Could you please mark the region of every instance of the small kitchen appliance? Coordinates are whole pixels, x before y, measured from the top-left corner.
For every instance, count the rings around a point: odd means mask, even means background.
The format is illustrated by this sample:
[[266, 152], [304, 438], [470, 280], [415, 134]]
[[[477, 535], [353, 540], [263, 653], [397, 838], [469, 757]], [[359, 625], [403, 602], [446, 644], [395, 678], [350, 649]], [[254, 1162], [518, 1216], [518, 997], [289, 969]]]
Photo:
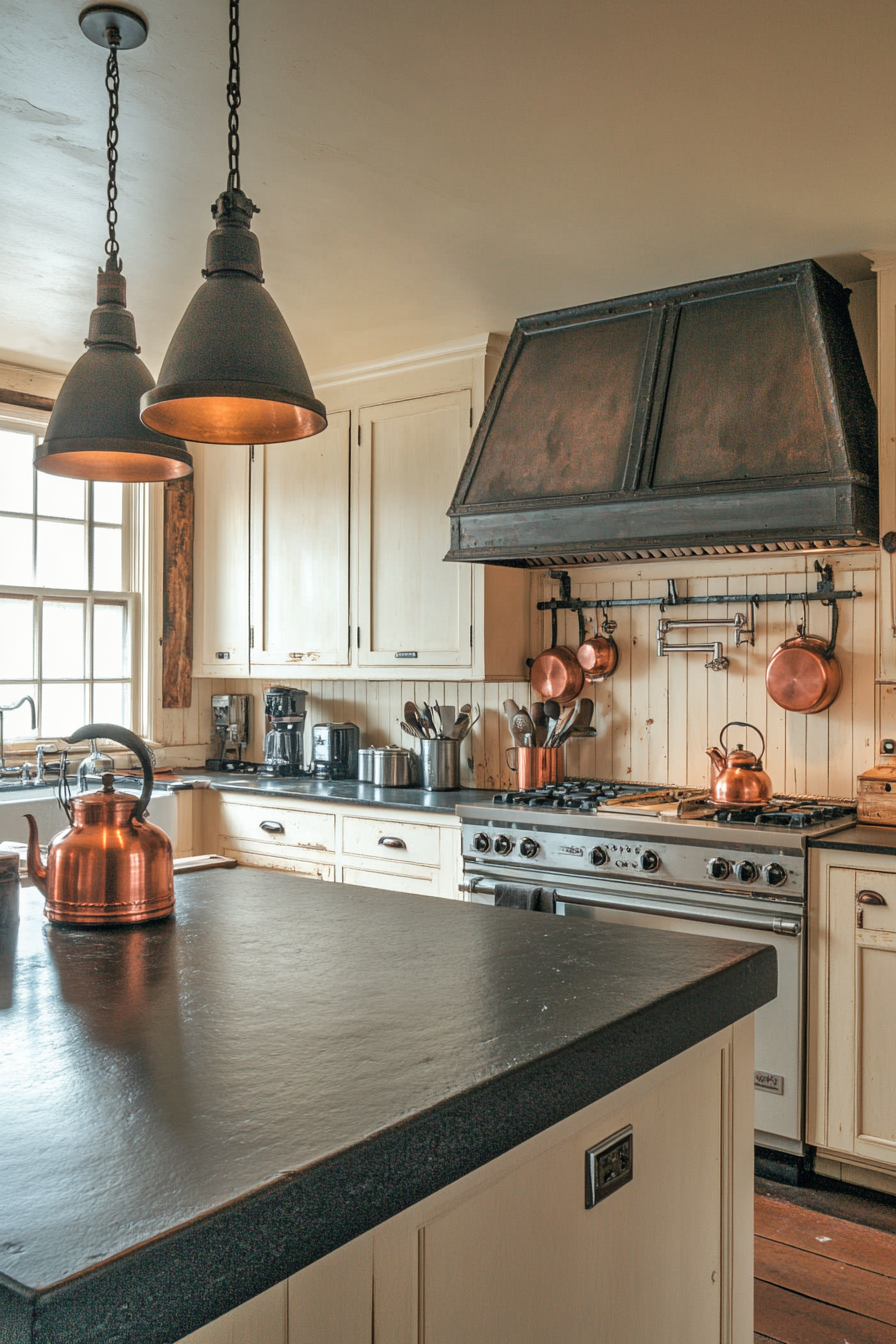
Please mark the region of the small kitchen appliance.
[[248, 744], [252, 696], [243, 694], [218, 694], [212, 696], [213, 727], [220, 745], [219, 756], [205, 760], [207, 770], [231, 773], [257, 773], [258, 765], [243, 759], [243, 749]]
[[271, 725], [264, 738], [264, 761], [261, 771], [264, 775], [280, 777], [296, 777], [304, 774], [304, 733], [306, 714], [306, 691], [278, 685], [265, 688], [265, 713]]
[[357, 779], [360, 730], [354, 723], [325, 723], [314, 725], [312, 729], [312, 772], [315, 778], [330, 780]]
[[[732, 806], [741, 808], [765, 804], [773, 797], [773, 781], [762, 769], [762, 759], [765, 749], [765, 740], [759, 729], [743, 721], [731, 721], [725, 725], [720, 734], [720, 748], [712, 747], [707, 750], [712, 764], [711, 801], [720, 806]], [[749, 728], [759, 736], [762, 746], [759, 758], [740, 743], [732, 750], [726, 744], [725, 735], [730, 727]]]
[[28, 876], [45, 898], [45, 916], [50, 922], [79, 925], [129, 925], [164, 918], [173, 913], [175, 900], [172, 845], [166, 833], [145, 819], [153, 787], [153, 770], [149, 752], [140, 738], [125, 728], [110, 724], [89, 724], [65, 739], [71, 744], [104, 737], [121, 744], [137, 756], [143, 771], [143, 786], [140, 796], [114, 790], [114, 775], [103, 774], [103, 790], [76, 796], [69, 805], [71, 826], [51, 839], [46, 865], [41, 862], [37, 821], [26, 814], [29, 830], [27, 858]]
[[499, 793], [488, 803], [462, 803], [456, 808], [462, 823], [463, 889], [470, 900], [490, 904], [502, 898], [501, 884], [539, 888], [539, 910], [552, 909], [560, 915], [773, 945], [778, 957], [778, 996], [757, 1012], [755, 1022], [755, 1142], [762, 1148], [776, 1150], [775, 1162], [796, 1168], [804, 1151], [805, 1067], [805, 999], [808, 842], [856, 823], [854, 801], [777, 796], [744, 806], [712, 804], [701, 790], [579, 779], [540, 788]]

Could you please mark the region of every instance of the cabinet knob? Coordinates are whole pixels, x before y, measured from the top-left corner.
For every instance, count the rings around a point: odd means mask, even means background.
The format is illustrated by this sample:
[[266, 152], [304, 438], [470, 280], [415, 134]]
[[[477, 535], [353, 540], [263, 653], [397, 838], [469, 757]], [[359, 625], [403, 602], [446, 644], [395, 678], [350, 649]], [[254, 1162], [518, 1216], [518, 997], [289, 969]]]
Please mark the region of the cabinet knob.
[[385, 847], [397, 849], [407, 849], [405, 841], [399, 837], [387, 836], [381, 836], [378, 841], [378, 844]]
[[856, 926], [859, 930], [863, 928], [863, 922], [864, 906], [885, 906], [886, 902], [880, 894], [871, 890], [866, 889], [857, 893], [856, 898]]
[[283, 833], [284, 829], [283, 824], [277, 821], [269, 820], [262, 820], [259, 824], [261, 830], [271, 833]]

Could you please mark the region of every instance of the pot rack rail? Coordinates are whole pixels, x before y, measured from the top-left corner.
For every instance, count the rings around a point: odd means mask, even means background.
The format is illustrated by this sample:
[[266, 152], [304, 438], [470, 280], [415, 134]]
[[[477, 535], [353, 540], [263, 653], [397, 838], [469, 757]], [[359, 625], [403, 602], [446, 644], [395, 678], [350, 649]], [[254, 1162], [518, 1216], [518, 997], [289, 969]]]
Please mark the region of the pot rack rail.
[[617, 607], [624, 608], [657, 606], [662, 614], [667, 607], [722, 604], [726, 605], [784, 603], [820, 601], [826, 604], [834, 600], [855, 600], [863, 595], [859, 590], [835, 590], [832, 567], [815, 560], [815, 569], [819, 576], [816, 589], [797, 592], [686, 595], [679, 593], [674, 578], [667, 579], [667, 593], [661, 597], [589, 599], [571, 597], [571, 577], [566, 570], [549, 570], [549, 577], [560, 583], [561, 597], [537, 602], [537, 610], [549, 610], [554, 614], [561, 609], [575, 611], [582, 622], [582, 613], [587, 610], [602, 610]]

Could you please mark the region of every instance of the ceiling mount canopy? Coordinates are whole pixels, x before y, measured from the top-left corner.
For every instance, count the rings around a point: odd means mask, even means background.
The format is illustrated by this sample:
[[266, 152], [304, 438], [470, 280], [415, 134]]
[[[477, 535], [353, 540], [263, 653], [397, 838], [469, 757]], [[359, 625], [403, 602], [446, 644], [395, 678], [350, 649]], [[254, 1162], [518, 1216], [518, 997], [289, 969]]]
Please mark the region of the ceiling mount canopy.
[[228, 186], [211, 208], [216, 227], [208, 237], [203, 284], [192, 299], [172, 339], [156, 387], [144, 393], [141, 402], [143, 423], [153, 429], [194, 441], [216, 443], [271, 443], [305, 438], [326, 428], [326, 407], [315, 398], [302, 358], [278, 307], [264, 288], [259, 243], [251, 228], [252, 215], [259, 210], [241, 189], [239, 163], [240, 66], [239, 61], [239, 0], [230, 0], [230, 68], [228, 86]]
[[86, 353], [76, 362], [60, 390], [42, 443], [36, 449], [35, 466], [41, 472], [80, 479], [127, 482], [165, 481], [190, 474], [193, 463], [184, 443], [148, 428], [139, 420], [140, 398], [153, 384], [152, 376], [139, 357], [134, 319], [126, 306], [126, 287], [116, 235], [119, 85], [118, 49], [140, 46], [147, 36], [146, 22], [138, 12], [122, 6], [91, 6], [82, 12], [79, 23], [86, 37], [109, 50], [105, 83], [109, 94], [106, 268], [97, 274], [97, 306], [91, 314]]

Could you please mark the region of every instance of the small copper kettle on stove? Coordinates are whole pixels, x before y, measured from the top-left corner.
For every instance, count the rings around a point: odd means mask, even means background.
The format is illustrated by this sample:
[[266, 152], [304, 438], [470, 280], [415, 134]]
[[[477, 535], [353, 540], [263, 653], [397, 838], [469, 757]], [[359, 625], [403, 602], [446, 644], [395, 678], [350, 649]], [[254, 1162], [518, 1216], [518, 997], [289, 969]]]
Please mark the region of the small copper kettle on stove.
[[[712, 778], [710, 788], [710, 798], [716, 805], [742, 807], [759, 806], [769, 801], [774, 793], [771, 779], [762, 769], [762, 759], [765, 749], [765, 742], [761, 731], [753, 725], [740, 721], [732, 721], [725, 725], [720, 735], [721, 750], [715, 746], [706, 749], [712, 763]], [[740, 743], [732, 750], [728, 749], [725, 740], [726, 731], [733, 726], [750, 728], [759, 735], [762, 745], [762, 750], [758, 758]]]
[[80, 925], [130, 925], [167, 917], [174, 909], [173, 849], [167, 834], [144, 818], [153, 787], [153, 772], [150, 757], [142, 740], [127, 729], [111, 724], [88, 724], [65, 740], [70, 744], [104, 737], [125, 746], [139, 758], [143, 772], [143, 787], [140, 797], [114, 790], [114, 775], [103, 774], [103, 790], [74, 797], [70, 806], [71, 827], [52, 837], [46, 865], [41, 863], [37, 822], [32, 815], [25, 816], [29, 826], [27, 861], [28, 876], [45, 897], [45, 917], [52, 922]]

